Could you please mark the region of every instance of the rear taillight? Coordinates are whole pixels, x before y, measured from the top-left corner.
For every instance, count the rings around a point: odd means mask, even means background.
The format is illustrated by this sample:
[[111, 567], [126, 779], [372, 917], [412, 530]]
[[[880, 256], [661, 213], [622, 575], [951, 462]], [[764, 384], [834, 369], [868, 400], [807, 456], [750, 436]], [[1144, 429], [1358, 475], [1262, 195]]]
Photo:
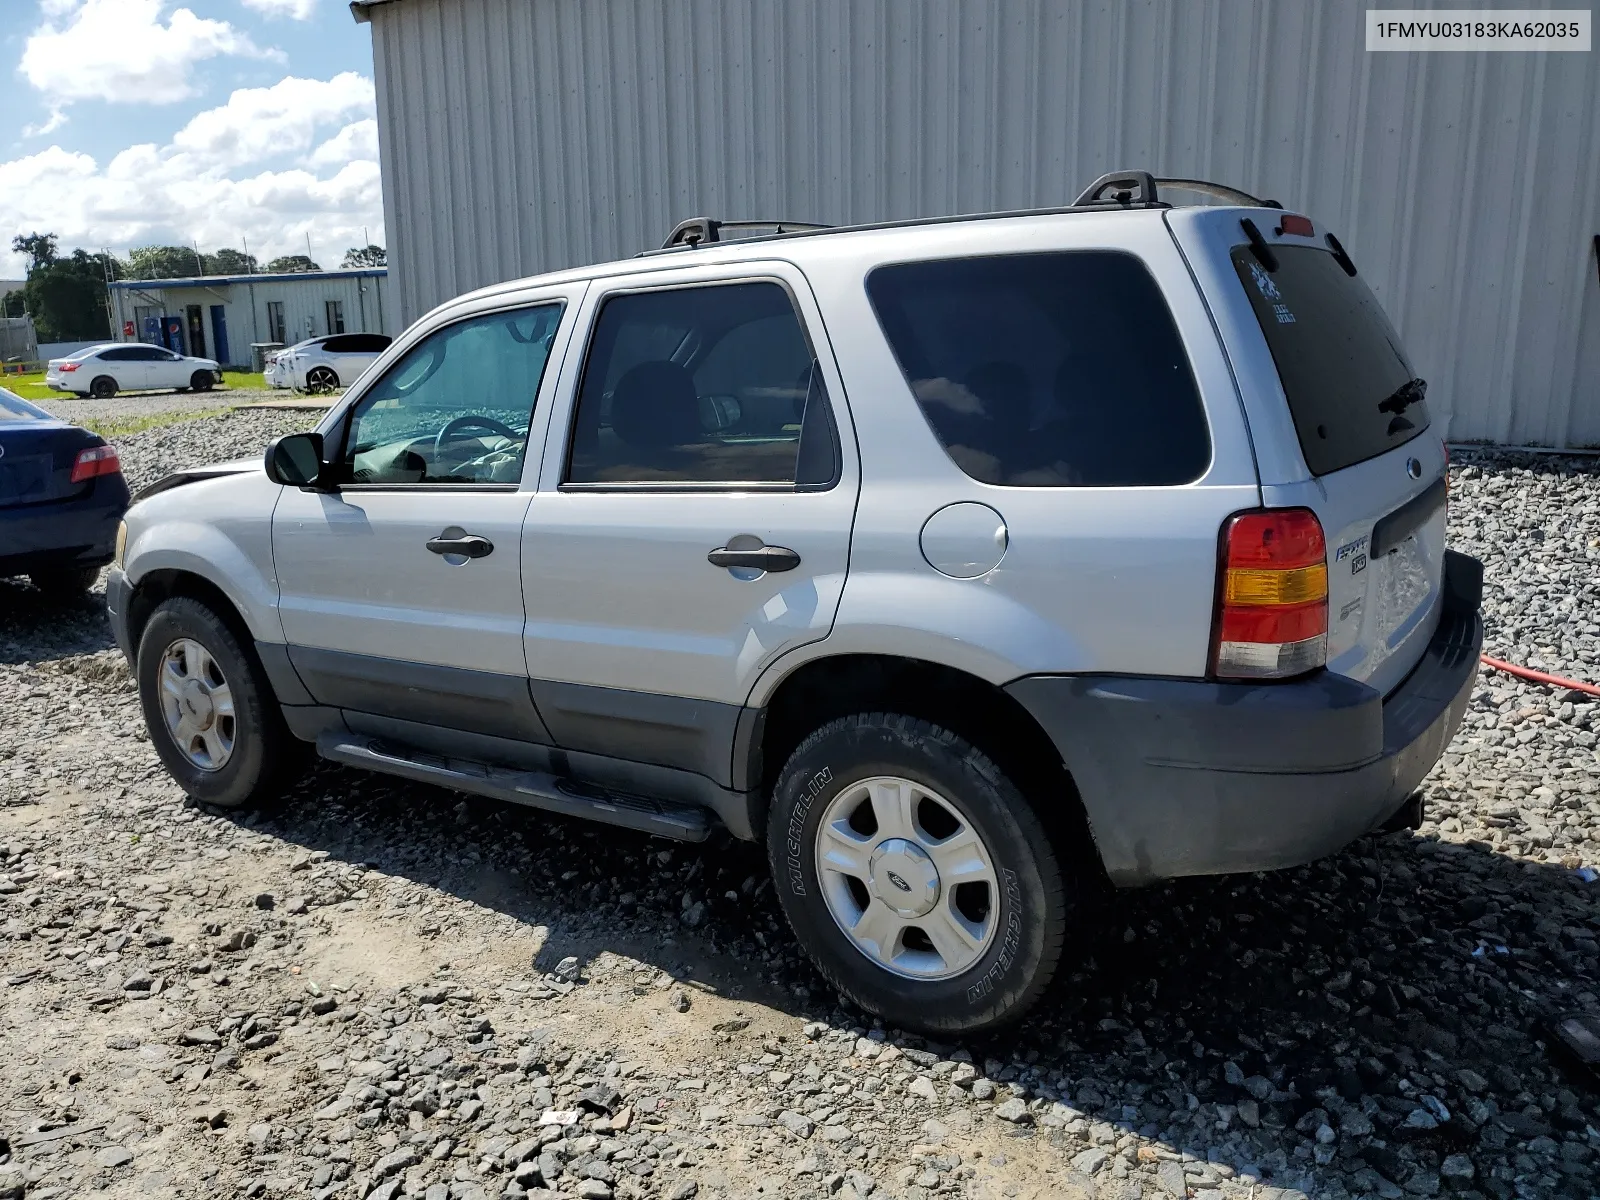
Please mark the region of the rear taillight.
[[67, 373], [75, 371], [79, 369], [80, 363], [64, 363], [59, 366], [60, 373]]
[[1219, 678], [1274, 679], [1296, 676], [1325, 665], [1328, 627], [1326, 545], [1320, 522], [1308, 509], [1285, 509], [1241, 514], [1230, 519], [1222, 533], [1221, 577], [1212, 658], [1212, 673]]
[[120, 473], [120, 462], [115, 447], [106, 445], [83, 450], [77, 456], [70, 478], [71, 483], [76, 484], [101, 476]]

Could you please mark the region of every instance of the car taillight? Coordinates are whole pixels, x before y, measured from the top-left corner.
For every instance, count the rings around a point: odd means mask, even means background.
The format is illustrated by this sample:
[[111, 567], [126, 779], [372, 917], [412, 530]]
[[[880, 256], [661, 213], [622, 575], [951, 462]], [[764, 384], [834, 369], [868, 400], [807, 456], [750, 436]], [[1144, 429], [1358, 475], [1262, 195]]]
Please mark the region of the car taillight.
[[106, 445], [83, 450], [78, 454], [70, 477], [70, 483], [77, 484], [99, 476], [120, 474], [120, 462], [115, 447]]
[[63, 373], [67, 373], [75, 371], [79, 369], [80, 363], [64, 363], [59, 365], [59, 371]]
[[1212, 656], [1212, 673], [1219, 678], [1276, 679], [1296, 676], [1325, 665], [1328, 622], [1326, 544], [1317, 515], [1306, 509], [1284, 509], [1240, 514], [1229, 519], [1222, 532], [1222, 568]]

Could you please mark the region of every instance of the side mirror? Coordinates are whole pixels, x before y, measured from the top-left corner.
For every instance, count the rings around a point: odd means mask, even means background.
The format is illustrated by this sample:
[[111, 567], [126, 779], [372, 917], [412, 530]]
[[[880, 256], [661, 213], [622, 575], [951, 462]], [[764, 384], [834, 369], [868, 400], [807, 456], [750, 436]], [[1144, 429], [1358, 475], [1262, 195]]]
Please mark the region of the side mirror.
[[274, 440], [267, 448], [265, 459], [265, 470], [269, 479], [281, 485], [301, 487], [315, 487], [323, 471], [323, 439], [320, 433], [312, 432], [284, 435]]

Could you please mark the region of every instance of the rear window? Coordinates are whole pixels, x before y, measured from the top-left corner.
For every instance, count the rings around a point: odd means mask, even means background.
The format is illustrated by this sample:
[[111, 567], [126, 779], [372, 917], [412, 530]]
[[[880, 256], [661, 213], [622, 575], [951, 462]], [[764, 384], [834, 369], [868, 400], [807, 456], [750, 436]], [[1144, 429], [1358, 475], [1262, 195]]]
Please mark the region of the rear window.
[[870, 274], [866, 287], [884, 333], [930, 426], [957, 465], [980, 482], [1011, 486], [1136, 486], [1185, 484], [1202, 477], [1210, 460], [1210, 441], [1203, 406], [1177, 329], [1156, 281], [1136, 257], [1115, 251], [1077, 251], [920, 262], [879, 267]]
[[1317, 476], [1331, 473], [1377, 456], [1416, 437], [1431, 424], [1429, 412], [1399, 338], [1375, 297], [1359, 276], [1348, 276], [1330, 252], [1314, 247], [1276, 245], [1277, 271], [1268, 272], [1246, 245], [1232, 249], [1232, 261], [1268, 343], [1285, 392], [1307, 467]]
[[29, 403], [8, 390], [0, 387], [0, 422], [47, 421], [53, 419], [48, 412]]

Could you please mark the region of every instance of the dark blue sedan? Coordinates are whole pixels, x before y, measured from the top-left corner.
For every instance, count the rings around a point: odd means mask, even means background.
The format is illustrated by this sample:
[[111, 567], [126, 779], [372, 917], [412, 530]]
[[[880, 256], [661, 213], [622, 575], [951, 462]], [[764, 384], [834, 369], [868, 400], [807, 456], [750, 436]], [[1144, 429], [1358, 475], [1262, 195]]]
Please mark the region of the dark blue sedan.
[[94, 433], [57, 418], [0, 387], [0, 578], [27, 575], [41, 591], [66, 598], [90, 589], [100, 568], [114, 557], [119, 523], [129, 504], [129, 493], [115, 449]]

